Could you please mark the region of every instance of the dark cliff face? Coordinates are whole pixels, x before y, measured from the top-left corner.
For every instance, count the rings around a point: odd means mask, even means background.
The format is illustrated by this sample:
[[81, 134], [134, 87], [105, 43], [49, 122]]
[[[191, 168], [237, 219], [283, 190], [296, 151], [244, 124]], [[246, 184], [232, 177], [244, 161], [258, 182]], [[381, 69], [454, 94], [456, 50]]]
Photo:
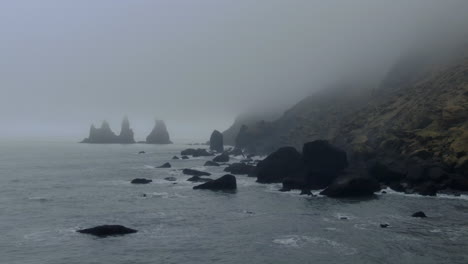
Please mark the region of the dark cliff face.
[[170, 137], [165, 124], [163, 120], [157, 120], [154, 127], [152, 131], [148, 136], [146, 140], [146, 143], [151, 144], [172, 144], [171, 140], [170, 142]]
[[118, 137], [111, 129], [107, 121], [103, 121], [103, 122], [100, 128], [96, 128], [93, 124], [91, 127], [89, 137], [83, 140], [82, 143], [110, 144], [128, 144], [135, 143], [133, 132], [130, 127], [130, 124], [127, 118], [124, 118], [122, 125], [122, 131]]

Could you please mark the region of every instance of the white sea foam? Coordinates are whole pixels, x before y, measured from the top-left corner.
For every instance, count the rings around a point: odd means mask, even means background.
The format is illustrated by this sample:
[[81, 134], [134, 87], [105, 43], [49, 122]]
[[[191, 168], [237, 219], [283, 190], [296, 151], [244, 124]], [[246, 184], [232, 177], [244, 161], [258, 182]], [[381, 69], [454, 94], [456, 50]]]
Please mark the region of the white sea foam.
[[439, 199], [453, 199], [464, 200], [468, 200], [468, 195], [464, 194], [462, 194], [459, 196], [452, 195], [448, 194], [438, 194], [435, 196], [425, 196], [417, 194], [408, 194], [400, 192], [395, 191], [390, 188], [385, 188], [387, 189], [381, 190], [387, 192], [387, 194], [377, 193], [377, 195], [385, 195], [389, 194], [394, 195], [398, 195], [415, 198], [420, 198]]
[[328, 239], [320, 237], [314, 237], [294, 235], [288, 235], [290, 236], [285, 236], [273, 240], [273, 243], [278, 244], [282, 246], [288, 247], [299, 248], [303, 247], [307, 245], [315, 247], [321, 249], [316, 252], [322, 252], [326, 253], [326, 251], [331, 251], [339, 254], [346, 255], [353, 255], [357, 253], [357, 249], [350, 247], [346, 245], [333, 240]]

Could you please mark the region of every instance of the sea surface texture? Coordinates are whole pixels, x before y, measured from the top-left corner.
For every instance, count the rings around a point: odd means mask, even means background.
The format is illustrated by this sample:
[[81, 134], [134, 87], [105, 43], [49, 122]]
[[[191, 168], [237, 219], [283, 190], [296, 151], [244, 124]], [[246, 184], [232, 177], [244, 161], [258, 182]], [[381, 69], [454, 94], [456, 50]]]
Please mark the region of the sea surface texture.
[[[187, 181], [189, 177], [181, 173], [182, 168], [192, 168], [211, 172], [213, 179], [223, 175], [223, 167], [202, 167], [208, 158], [196, 158], [188, 160], [171, 160], [172, 156], [191, 146], [179, 144], [167, 145], [94, 145], [71, 143], [1, 142], [0, 150], [0, 264], [53, 264], [130, 263], [134, 264], [159, 263], [357, 263], [464, 263], [468, 263], [468, 197], [425, 197], [398, 194], [390, 191], [368, 200], [340, 200], [323, 197], [300, 196], [298, 192], [282, 193], [277, 191], [281, 186], [259, 184], [246, 176], [237, 176], [238, 190], [234, 193], [216, 192], [205, 190], [191, 190], [195, 184]], [[75, 231], [103, 224], [118, 224], [137, 229], [138, 233], [118, 237], [98, 238]], [[133, 178], [152, 178], [152, 183], [145, 185], [129, 184]], [[410, 217], [416, 211], [424, 211], [429, 217], [424, 219]], [[170, 161], [173, 167], [169, 169], [154, 168]], [[165, 177], [175, 177], [177, 182], [166, 181]], [[379, 224], [389, 224], [388, 228], [381, 228]]]

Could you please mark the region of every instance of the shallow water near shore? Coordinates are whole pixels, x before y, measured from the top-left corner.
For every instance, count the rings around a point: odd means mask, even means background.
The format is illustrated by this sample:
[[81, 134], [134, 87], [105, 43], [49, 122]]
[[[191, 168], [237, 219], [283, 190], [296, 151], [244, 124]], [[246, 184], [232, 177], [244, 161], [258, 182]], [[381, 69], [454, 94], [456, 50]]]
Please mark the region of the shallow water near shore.
[[[138, 144], [132, 145], [94, 145], [71, 143], [12, 143], [0, 142], [0, 263], [18, 264], [41, 263], [142, 263], [385, 263], [468, 263], [468, 200], [466, 196], [421, 197], [391, 193], [378, 195], [374, 200], [339, 200], [322, 197], [300, 196], [298, 192], [280, 193], [278, 185], [257, 184], [253, 178], [237, 175], [238, 189], [234, 194], [191, 189], [195, 184], [186, 181], [190, 176], [182, 175], [180, 169], [191, 168], [209, 171], [214, 178], [224, 175], [222, 167], [202, 167], [207, 158], [174, 161], [170, 158], [189, 146], [180, 144], [162, 146]], [[117, 237], [99, 238], [76, 233], [76, 229], [92, 227], [104, 224], [120, 224], [140, 231], [135, 234]], [[150, 185], [132, 185], [129, 181], [135, 178], [146, 178], [154, 180]], [[425, 219], [412, 218], [411, 213], [423, 210], [429, 217]], [[155, 169], [167, 161], [174, 167], [168, 169]], [[178, 178], [175, 183], [163, 179], [170, 176]], [[382, 223], [389, 224], [389, 228], [380, 228]], [[142, 150], [147, 153], [139, 155]]]

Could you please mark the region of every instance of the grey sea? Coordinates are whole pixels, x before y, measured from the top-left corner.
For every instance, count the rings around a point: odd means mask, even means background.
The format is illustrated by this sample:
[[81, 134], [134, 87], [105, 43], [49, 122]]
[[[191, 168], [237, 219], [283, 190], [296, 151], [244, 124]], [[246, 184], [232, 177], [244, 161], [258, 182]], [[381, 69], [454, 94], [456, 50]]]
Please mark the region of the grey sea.
[[[187, 181], [189, 177], [181, 173], [180, 169], [193, 168], [210, 172], [213, 178], [223, 175], [223, 167], [207, 168], [202, 166], [208, 158], [198, 158], [187, 160], [170, 160], [189, 145], [180, 144], [163, 146], [136, 144], [132, 145], [94, 145], [59, 142], [0, 142], [0, 264], [50, 264], [133, 263], [137, 264], [156, 263], [380, 263], [468, 263], [468, 196], [457, 196], [424, 197], [392, 193], [378, 194], [374, 200], [340, 200], [323, 197], [300, 196], [298, 192], [282, 193], [276, 190], [281, 186], [258, 184], [253, 177], [237, 176], [238, 190], [234, 193], [192, 190], [194, 184]], [[104, 224], [118, 224], [137, 229], [138, 233], [117, 237], [99, 238], [75, 232], [76, 230]], [[137, 177], [153, 179], [153, 183], [145, 185], [132, 185], [129, 181]], [[411, 213], [423, 210], [429, 218], [412, 218]], [[174, 166], [169, 169], [155, 169], [166, 161]], [[166, 181], [165, 177], [175, 177], [177, 182]], [[389, 228], [381, 228], [379, 224], [389, 224]], [[139, 150], [147, 153], [139, 155]]]

